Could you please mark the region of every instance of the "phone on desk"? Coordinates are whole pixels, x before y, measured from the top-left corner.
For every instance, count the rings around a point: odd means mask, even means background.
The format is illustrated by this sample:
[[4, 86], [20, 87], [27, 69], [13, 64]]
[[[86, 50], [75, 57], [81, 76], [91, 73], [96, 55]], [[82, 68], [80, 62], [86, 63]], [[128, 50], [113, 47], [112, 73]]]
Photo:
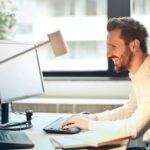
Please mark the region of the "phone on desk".
[[[75, 134], [80, 132], [81, 130], [81, 129], [77, 127], [73, 127], [65, 129], [62, 127], [62, 125], [65, 119], [64, 117], [60, 117], [54, 121], [42, 129], [47, 133], [60, 134]], [[79, 114], [89, 114], [89, 112], [82, 112]]]

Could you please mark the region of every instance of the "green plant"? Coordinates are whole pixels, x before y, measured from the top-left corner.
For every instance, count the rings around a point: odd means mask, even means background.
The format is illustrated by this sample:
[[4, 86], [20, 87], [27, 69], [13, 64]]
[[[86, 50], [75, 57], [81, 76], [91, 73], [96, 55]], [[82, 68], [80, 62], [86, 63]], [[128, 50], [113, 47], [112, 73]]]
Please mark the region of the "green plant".
[[12, 5], [11, 1], [9, 0], [0, 0], [0, 40], [8, 39], [9, 37], [13, 27], [15, 26], [16, 22], [15, 8]]

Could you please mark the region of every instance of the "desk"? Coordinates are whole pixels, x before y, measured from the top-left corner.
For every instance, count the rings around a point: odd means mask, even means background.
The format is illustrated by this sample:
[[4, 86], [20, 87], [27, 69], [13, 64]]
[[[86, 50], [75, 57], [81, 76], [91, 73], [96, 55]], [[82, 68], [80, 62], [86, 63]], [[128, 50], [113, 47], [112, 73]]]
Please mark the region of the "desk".
[[[54, 113], [34, 113], [32, 121], [33, 126], [34, 127], [23, 131], [29, 136], [29, 137], [33, 142], [35, 145], [33, 149], [25, 149], [28, 150], [55, 150], [55, 149], [51, 143], [50, 144], [49, 136], [52, 134], [48, 134], [43, 131], [43, 127], [44, 127], [53, 121], [57, 118], [61, 116], [68, 115], [66, 114], [61, 114], [63, 113], [58, 114]], [[117, 148], [113, 148], [113, 150], [125, 150], [129, 141], [130, 140], [124, 140], [126, 141], [122, 141], [122, 146]], [[102, 149], [97, 149], [100, 150]]]

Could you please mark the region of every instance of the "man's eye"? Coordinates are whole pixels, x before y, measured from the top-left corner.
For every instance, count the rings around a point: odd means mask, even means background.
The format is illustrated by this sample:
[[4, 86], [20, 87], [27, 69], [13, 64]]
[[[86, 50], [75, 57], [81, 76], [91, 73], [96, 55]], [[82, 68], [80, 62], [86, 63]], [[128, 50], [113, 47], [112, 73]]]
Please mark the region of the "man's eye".
[[116, 48], [116, 46], [114, 45], [112, 45], [112, 48]]
[[109, 46], [111, 45], [106, 46], [110, 49], [115, 50], [116, 48], [117, 47], [113, 45]]

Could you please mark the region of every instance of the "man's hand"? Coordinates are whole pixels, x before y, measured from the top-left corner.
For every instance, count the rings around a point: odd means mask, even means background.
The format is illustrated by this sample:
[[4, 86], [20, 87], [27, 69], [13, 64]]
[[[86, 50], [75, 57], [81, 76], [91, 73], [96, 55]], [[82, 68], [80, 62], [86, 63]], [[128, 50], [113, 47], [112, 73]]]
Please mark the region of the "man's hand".
[[65, 120], [67, 121], [64, 121], [63, 126], [64, 128], [77, 127], [78, 127], [84, 130], [88, 130], [88, 125], [89, 119], [86, 117], [81, 116], [77, 115], [73, 115], [75, 116], [72, 116]]

